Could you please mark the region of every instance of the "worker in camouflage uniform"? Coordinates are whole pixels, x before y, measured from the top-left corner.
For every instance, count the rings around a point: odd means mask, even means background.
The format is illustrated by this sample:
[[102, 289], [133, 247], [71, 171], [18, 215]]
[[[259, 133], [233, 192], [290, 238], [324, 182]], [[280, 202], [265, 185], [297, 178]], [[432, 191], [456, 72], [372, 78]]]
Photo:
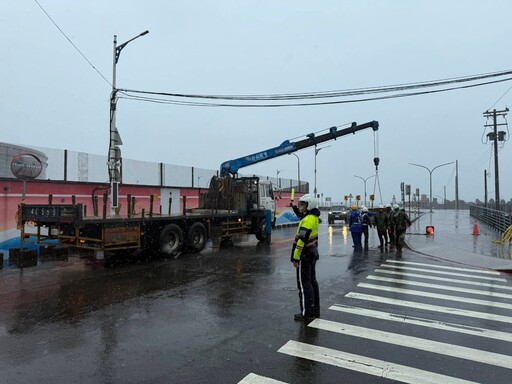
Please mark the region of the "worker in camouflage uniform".
[[405, 235], [407, 228], [412, 224], [404, 208], [403, 207], [397, 210], [394, 215], [395, 239], [397, 253], [402, 253], [403, 246], [405, 245]]
[[387, 231], [389, 226], [389, 222], [388, 213], [385, 209], [383, 205], [379, 205], [377, 213], [375, 217], [375, 225], [376, 227], [381, 249], [386, 245], [388, 245], [388, 238]]
[[[400, 207], [398, 204], [393, 204], [392, 209], [390, 213], [389, 220], [389, 227], [390, 225], [393, 240], [392, 242], [390, 238], [390, 242], [392, 246], [396, 246], [397, 241], [396, 226], [396, 216], [399, 211]], [[391, 239], [391, 234], [390, 237]]]

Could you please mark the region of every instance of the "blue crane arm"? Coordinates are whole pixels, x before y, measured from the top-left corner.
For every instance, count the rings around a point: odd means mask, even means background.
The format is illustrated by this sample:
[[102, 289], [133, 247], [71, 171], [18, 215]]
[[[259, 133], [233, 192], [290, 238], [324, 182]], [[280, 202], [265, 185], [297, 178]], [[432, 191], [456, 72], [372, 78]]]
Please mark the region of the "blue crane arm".
[[300, 140], [296, 142], [285, 141], [279, 146], [236, 159], [227, 161], [221, 164], [220, 172], [221, 176], [226, 176], [230, 174], [235, 175], [241, 168], [297, 151], [308, 147], [317, 145], [326, 141], [335, 140], [339, 137], [365, 129], [370, 128], [374, 131], [378, 130], [379, 125], [377, 121], [370, 122], [358, 125], [355, 122], [348, 128], [337, 131], [337, 127], [331, 127], [327, 133], [317, 136], [313, 133], [308, 134], [306, 139]]
[[294, 143], [293, 143], [288, 140], [286, 140], [279, 146], [236, 159], [225, 162], [221, 164], [221, 176], [225, 176], [229, 174], [236, 174], [240, 168], [255, 164], [259, 162], [267, 160], [286, 154], [294, 152], [297, 150]]

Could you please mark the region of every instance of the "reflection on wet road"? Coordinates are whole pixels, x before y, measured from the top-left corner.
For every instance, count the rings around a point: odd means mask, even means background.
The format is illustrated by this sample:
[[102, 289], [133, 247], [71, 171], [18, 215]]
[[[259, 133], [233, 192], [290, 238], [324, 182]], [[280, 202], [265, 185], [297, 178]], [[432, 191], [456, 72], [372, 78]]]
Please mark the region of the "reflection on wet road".
[[71, 258], [66, 262], [48, 262], [33, 268], [0, 270], [0, 371], [6, 383], [61, 383], [175, 383], [267, 383], [338, 383], [342, 381], [362, 383], [386, 383], [392, 380], [411, 382], [478, 382], [508, 383], [510, 375], [512, 319], [511, 281], [508, 276], [439, 262], [406, 250], [399, 260], [392, 249], [378, 250], [375, 232], [371, 234], [369, 249], [354, 253], [345, 224], [329, 225], [323, 223], [320, 228], [321, 256], [317, 271], [321, 291], [322, 315], [307, 326], [292, 319], [299, 306], [294, 270], [289, 260], [295, 228], [274, 231], [270, 248], [251, 239], [217, 251], [210, 247], [200, 254], [110, 268], [96, 267], [79, 258]]

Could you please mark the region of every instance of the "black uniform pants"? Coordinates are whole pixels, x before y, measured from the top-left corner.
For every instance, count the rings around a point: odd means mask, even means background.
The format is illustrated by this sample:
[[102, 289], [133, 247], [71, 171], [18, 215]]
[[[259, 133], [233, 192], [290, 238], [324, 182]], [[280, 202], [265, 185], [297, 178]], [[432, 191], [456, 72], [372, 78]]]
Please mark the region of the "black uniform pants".
[[312, 317], [315, 313], [319, 313], [320, 311], [319, 286], [316, 277], [316, 260], [309, 260], [306, 258], [300, 261], [298, 268], [296, 268], [297, 282], [299, 293], [299, 298], [301, 314], [306, 317]]
[[365, 247], [368, 247], [369, 235], [369, 226], [363, 224], [362, 229], [362, 231], [364, 242]]

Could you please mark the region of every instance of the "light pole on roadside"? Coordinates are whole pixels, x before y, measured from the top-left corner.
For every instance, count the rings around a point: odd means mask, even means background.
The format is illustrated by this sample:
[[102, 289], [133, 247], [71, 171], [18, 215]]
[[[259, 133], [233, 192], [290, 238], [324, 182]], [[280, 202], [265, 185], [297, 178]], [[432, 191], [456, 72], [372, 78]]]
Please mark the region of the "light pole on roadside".
[[276, 173], [277, 174], [276, 177], [276, 182], [278, 187], [281, 188], [280, 182], [279, 179], [279, 174], [283, 171], [285, 170], [277, 170]]
[[376, 176], [377, 175], [372, 175], [366, 178], [360, 177], [362, 176], [354, 175], [354, 177], [358, 178], [362, 180], [363, 180], [364, 184], [364, 206], [367, 206], [367, 193], [366, 184], [367, 180]]
[[110, 99], [110, 122], [109, 126], [110, 136], [108, 156], [108, 163], [110, 187], [111, 198], [110, 201], [110, 212], [111, 216], [115, 216], [115, 211], [119, 204], [119, 198], [118, 193], [121, 180], [121, 151], [118, 145], [122, 145], [122, 141], [116, 126], [116, 109], [117, 99], [116, 76], [116, 65], [119, 59], [120, 54], [122, 50], [127, 44], [136, 39], [149, 33], [149, 31], [147, 30], [120, 45], [117, 45], [117, 36], [114, 34], [113, 47], [113, 68], [112, 91]]
[[314, 166], [314, 195], [316, 199], [317, 197], [317, 156], [319, 151], [325, 148], [331, 147], [330, 146], [330, 145], [319, 148], [315, 145], [315, 149]]
[[432, 173], [433, 173], [435, 169], [448, 165], [455, 163], [453, 162], [448, 162], [450, 163], [446, 163], [438, 165], [431, 169], [425, 166], [413, 163], [408, 163], [411, 165], [419, 167], [426, 169], [429, 173], [430, 179], [429, 177], [430, 191], [430, 195], [429, 199], [430, 211], [431, 213], [433, 211], [432, 202]]
[[298, 180], [298, 192], [301, 192], [300, 172], [300, 159], [297, 154], [293, 153], [289, 153], [289, 154], [295, 156], [297, 158], [298, 166], [297, 164]]

